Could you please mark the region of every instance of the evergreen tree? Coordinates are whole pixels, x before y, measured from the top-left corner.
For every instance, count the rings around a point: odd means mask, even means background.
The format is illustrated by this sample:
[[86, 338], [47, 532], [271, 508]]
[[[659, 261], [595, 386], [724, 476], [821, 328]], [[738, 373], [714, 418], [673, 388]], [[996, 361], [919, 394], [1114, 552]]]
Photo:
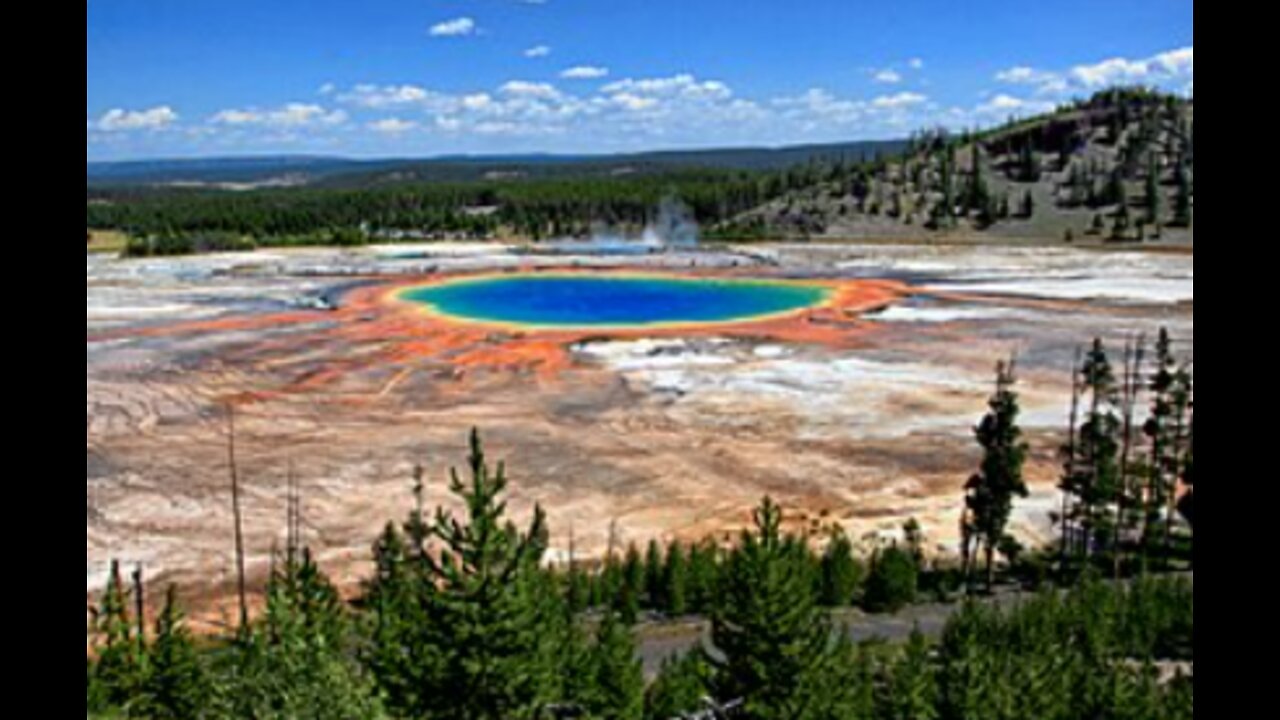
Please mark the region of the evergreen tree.
[[350, 718], [378, 718], [384, 715], [374, 682], [354, 658], [350, 645], [349, 622], [333, 587], [304, 550], [299, 560], [287, 560], [268, 582], [265, 610], [261, 619], [251, 625], [248, 637], [227, 655], [220, 657], [220, 674], [228, 680], [232, 690], [223, 694], [218, 714], [230, 717], [304, 717], [331, 720]]
[[663, 560], [661, 548], [657, 539], [651, 539], [648, 544], [645, 556], [643, 572], [644, 594], [648, 607], [657, 608], [662, 605], [663, 581]]
[[666, 560], [662, 573], [662, 609], [668, 616], [675, 617], [685, 614], [688, 610], [687, 591], [687, 564], [681, 542], [673, 540], [669, 546], [666, 555]]
[[632, 625], [637, 621], [639, 613], [641, 596], [644, 590], [644, 569], [640, 554], [634, 543], [630, 543], [628, 547], [621, 566], [617, 590], [612, 602], [613, 609], [617, 611], [625, 624]]
[[1015, 383], [1014, 360], [996, 363], [996, 390], [988, 402], [989, 410], [974, 431], [976, 440], [984, 451], [979, 471], [970, 477], [966, 485], [966, 503], [977, 539], [981, 542], [985, 551], [986, 585], [989, 592], [994, 578], [993, 559], [996, 548], [1004, 537], [1014, 497], [1026, 497], [1028, 492], [1021, 472], [1029, 447], [1022, 441], [1017, 419], [1019, 411], [1017, 394], [1013, 388]]
[[178, 720], [201, 717], [207, 710], [206, 704], [209, 699], [209, 681], [188, 631], [183, 622], [183, 614], [177, 603], [174, 586], [170, 585], [167, 590], [164, 607], [156, 620], [154, 640], [149, 652], [149, 673], [143, 685], [145, 708], [141, 715], [152, 718]]
[[443, 547], [438, 558], [421, 553], [425, 575], [417, 588], [424, 606], [423, 653], [440, 658], [430, 674], [416, 679], [430, 715], [440, 718], [501, 720], [533, 717], [539, 707], [557, 699], [555, 655], [564, 639], [559, 630], [564, 613], [553, 587], [538, 567], [547, 543], [544, 513], [536, 506], [528, 529], [522, 532], [505, 519], [506, 470], [501, 462], [493, 472], [487, 463], [476, 430], [470, 434], [469, 479], [465, 483], [456, 470], [451, 471], [449, 490], [463, 502], [466, 521], [460, 521], [444, 508], [438, 508], [427, 532]]
[[1176, 191], [1173, 212], [1173, 217], [1170, 224], [1179, 227], [1189, 227], [1192, 223], [1191, 188], [1189, 178], [1184, 166], [1179, 164], [1176, 173]]
[[854, 558], [852, 544], [842, 530], [836, 530], [832, 534], [820, 562], [820, 601], [823, 605], [831, 607], [842, 607], [850, 605], [861, 580], [862, 568]]
[[874, 557], [866, 583], [863, 600], [863, 608], [870, 612], [893, 612], [914, 601], [917, 588], [918, 569], [914, 560], [909, 553], [895, 546], [891, 546], [877, 553]]
[[1125, 239], [1131, 224], [1127, 188], [1120, 174], [1118, 167], [1113, 176], [1115, 180], [1116, 203], [1117, 207], [1113, 217], [1112, 238], [1117, 239]]
[[867, 645], [859, 646], [852, 642], [847, 632], [839, 632], [836, 641], [824, 657], [819, 671], [811, 675], [807, 683], [801, 690], [811, 699], [804, 714], [794, 717], [802, 717], [808, 720], [823, 720], [870, 719], [875, 717], [876, 664]]
[[709, 690], [711, 670], [702, 653], [695, 651], [677, 657], [673, 656], [663, 660], [658, 675], [645, 692], [645, 708], [644, 717], [648, 720], [670, 720], [686, 713], [691, 713], [701, 708], [703, 699]]
[[761, 719], [802, 717], [806, 706], [814, 699], [802, 691], [822, 666], [830, 630], [824, 613], [815, 603], [813, 569], [799, 543], [789, 542], [780, 529], [782, 511], [767, 496], [754, 513], [754, 531], [743, 530], [739, 545], [728, 556], [720, 577], [718, 597], [711, 610], [711, 640], [718, 653], [707, 656], [716, 671], [713, 684], [714, 696], [723, 703], [741, 697], [747, 715]]
[[606, 612], [598, 628], [595, 643], [590, 652], [592, 689], [585, 704], [590, 716], [612, 720], [639, 720], [644, 710], [644, 682], [640, 661], [636, 656], [636, 646], [629, 627], [620, 620], [616, 613]]
[[688, 557], [687, 586], [688, 611], [695, 613], [708, 613], [716, 596], [716, 587], [718, 583], [718, 548], [708, 540], [691, 544]]
[[1077, 500], [1074, 512], [1082, 534], [1083, 552], [1088, 555], [1093, 544], [1106, 543], [1109, 536], [1109, 516], [1105, 506], [1114, 498], [1118, 476], [1118, 462], [1120, 423], [1116, 410], [1118, 396], [1115, 378], [1101, 339], [1095, 339], [1080, 368], [1082, 387], [1088, 395], [1089, 404], [1078, 432], [1074, 450], [1075, 461], [1064, 479], [1064, 486]]
[[1148, 223], [1159, 227], [1159, 218], [1162, 208], [1162, 201], [1159, 188], [1159, 171], [1156, 157], [1153, 152], [1149, 157], [1148, 166], [1145, 181], [1145, 191], [1146, 219]]
[[92, 618], [92, 629], [97, 642], [97, 658], [91, 668], [92, 681], [90, 685], [95, 705], [91, 709], [101, 711], [111, 708], [128, 711], [130, 705], [142, 699], [142, 689], [147, 677], [147, 660], [142, 637], [135, 637], [128, 609], [128, 600], [117, 561], [113, 560], [110, 565], [106, 586]]
[[928, 644], [917, 626], [913, 630], [903, 651], [888, 668], [885, 681], [880, 687], [880, 696], [877, 703], [880, 717], [886, 720], [936, 720], [939, 716], [937, 708], [937, 689], [934, 665], [929, 655]]
[[[367, 584], [362, 604], [369, 613], [371, 641], [362, 650], [361, 660], [370, 671], [383, 695], [388, 709], [399, 715], [423, 714], [430, 700], [422, 695], [423, 680], [438, 675], [440, 658], [428, 651], [429, 643], [421, 582], [423, 565], [410, 561], [403, 537], [393, 523], [388, 523], [374, 547], [374, 575]], [[425, 535], [425, 527], [414, 531]], [[411, 519], [409, 527], [416, 527]]]

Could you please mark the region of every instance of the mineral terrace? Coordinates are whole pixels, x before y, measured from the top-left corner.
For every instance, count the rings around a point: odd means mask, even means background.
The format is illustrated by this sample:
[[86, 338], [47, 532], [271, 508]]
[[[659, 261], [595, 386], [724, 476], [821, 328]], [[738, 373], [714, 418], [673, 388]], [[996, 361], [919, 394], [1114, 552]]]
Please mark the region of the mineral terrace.
[[[1030, 499], [1018, 503], [1012, 529], [1027, 542], [1047, 536], [1074, 348], [1097, 333], [1118, 350], [1126, 334], [1169, 329], [1188, 358], [1192, 340], [1192, 254], [1025, 247], [773, 244], [629, 255], [538, 255], [500, 244], [435, 244], [418, 247], [283, 251], [156, 260], [87, 257], [87, 592], [101, 588], [109, 559], [142, 563], [150, 578], [177, 582], [215, 600], [194, 610], [206, 621], [219, 622], [233, 579], [226, 408], [233, 407], [251, 585], [259, 586], [285, 533], [285, 491], [291, 471], [301, 486], [306, 539], [349, 590], [368, 569], [371, 542], [387, 520], [401, 521], [411, 506], [414, 466], [424, 469], [426, 504], [447, 503], [447, 468], [463, 463], [467, 430], [480, 427], [490, 459], [507, 461], [513, 513], [523, 519], [538, 502], [549, 512], [554, 561], [573, 543], [583, 557], [604, 552], [612, 524], [622, 542], [728, 533], [748, 522], [750, 509], [766, 492], [785, 504], [795, 525], [814, 529], [839, 523], [857, 539], [897, 533], [906, 517], [918, 518], [933, 551], [955, 549], [963, 482], [979, 459], [971, 428], [984, 411], [996, 360], [1016, 352], [1025, 427], [1033, 446]], [[387, 302], [388, 293], [403, 284], [468, 273], [556, 267], [590, 271], [625, 268], [712, 275], [822, 279], [842, 289], [838, 305], [753, 324], [646, 332], [525, 332], [441, 322]]]

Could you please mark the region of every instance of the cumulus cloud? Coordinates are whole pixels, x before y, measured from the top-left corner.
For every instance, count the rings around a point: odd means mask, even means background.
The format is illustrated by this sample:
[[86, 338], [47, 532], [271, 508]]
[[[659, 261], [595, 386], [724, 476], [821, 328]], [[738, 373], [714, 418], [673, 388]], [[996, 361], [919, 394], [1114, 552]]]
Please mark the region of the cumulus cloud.
[[607, 68], [603, 67], [579, 65], [565, 69], [560, 74], [561, 78], [574, 79], [595, 79], [607, 76], [609, 72]]
[[134, 130], [157, 130], [170, 126], [178, 120], [178, 114], [167, 105], [162, 105], [143, 110], [127, 110], [120, 108], [110, 109], [96, 120], [91, 120], [87, 122], [88, 129], [106, 132], [118, 132]]
[[892, 95], [882, 96], [874, 98], [871, 103], [873, 107], [881, 108], [894, 109], [907, 107], [925, 102], [928, 98], [922, 94], [911, 92], [903, 92]]
[[1193, 76], [1193, 47], [1185, 47], [1138, 60], [1131, 60], [1119, 57], [1107, 59], [1091, 65], [1080, 65], [1073, 68], [1070, 72], [1071, 77], [1086, 87], [1098, 87], [1117, 83], [1156, 82], [1179, 78], [1183, 79]]
[[560, 96], [559, 91], [552, 85], [548, 83], [532, 82], [520, 80], [513, 80], [505, 83], [499, 88], [499, 92], [509, 95], [553, 99]]
[[891, 69], [883, 69], [874, 73], [873, 78], [874, 82], [890, 84], [901, 82], [902, 76], [897, 72]]
[[526, 49], [523, 53], [524, 57], [533, 58], [548, 56], [551, 52], [551, 48], [546, 45], [538, 45]]
[[910, 68], [914, 70], [921, 70], [924, 66], [924, 60], [918, 57], [913, 57], [908, 60], [907, 63]]
[[369, 84], [361, 84], [356, 86], [349, 91], [338, 95], [339, 101], [356, 105], [361, 107], [374, 109], [419, 103], [428, 99], [431, 95], [427, 90], [421, 87], [409, 84], [380, 86]]
[[996, 74], [995, 79], [1001, 83], [1033, 86], [1037, 95], [1062, 95], [1073, 92], [1089, 92], [1115, 84], [1145, 84], [1174, 89], [1185, 88], [1193, 79], [1193, 47], [1189, 46], [1160, 53], [1146, 58], [1134, 59], [1115, 57], [1088, 64], [1080, 64], [1061, 72], [1050, 71], [1024, 66], [1011, 67]]
[[732, 95], [730, 89], [722, 82], [713, 80], [699, 81], [691, 74], [684, 73], [668, 77], [635, 79], [629, 78], [608, 84], [601, 88], [602, 93], [609, 94], [627, 93], [643, 96], [659, 96], [670, 97], [677, 96], [692, 99], [724, 100]]
[[213, 115], [210, 119], [211, 123], [230, 126], [239, 126], [254, 125], [278, 128], [293, 128], [313, 126], [329, 126], [341, 124], [347, 120], [347, 113], [341, 109], [330, 111], [319, 105], [293, 102], [277, 108], [264, 110], [255, 108], [235, 109], [225, 109]]
[[413, 121], [409, 121], [393, 117], [382, 119], [369, 123], [368, 127], [372, 130], [379, 133], [392, 135], [406, 132], [417, 127], [417, 123]]
[[974, 108], [973, 113], [978, 116], [993, 118], [1022, 117], [1048, 112], [1054, 108], [1054, 103], [1042, 100], [1029, 100], [1012, 96], [1007, 94], [998, 94]]
[[476, 24], [472, 18], [464, 16], [440, 22], [430, 27], [428, 33], [434, 37], [464, 36], [473, 34], [477, 28]]

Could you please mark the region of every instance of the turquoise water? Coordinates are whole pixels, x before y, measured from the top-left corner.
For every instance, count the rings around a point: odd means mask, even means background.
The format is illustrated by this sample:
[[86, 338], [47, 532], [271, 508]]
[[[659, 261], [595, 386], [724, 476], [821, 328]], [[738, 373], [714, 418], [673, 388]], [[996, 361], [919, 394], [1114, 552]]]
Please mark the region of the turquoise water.
[[825, 301], [828, 291], [820, 286], [755, 280], [651, 277], [647, 276], [520, 275], [455, 281], [409, 289], [400, 296], [405, 300], [425, 304], [444, 315], [477, 321], [551, 327], [640, 326], [676, 323], [703, 323], [742, 320], [809, 307]]

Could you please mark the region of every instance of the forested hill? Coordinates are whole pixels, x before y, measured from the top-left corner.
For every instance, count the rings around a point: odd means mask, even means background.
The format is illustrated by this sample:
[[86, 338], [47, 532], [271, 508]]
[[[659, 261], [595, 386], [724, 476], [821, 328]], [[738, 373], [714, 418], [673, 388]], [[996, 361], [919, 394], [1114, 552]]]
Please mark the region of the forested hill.
[[806, 187], [792, 189], [723, 224], [739, 233], [841, 238], [915, 236], [923, 233], [1076, 240], [1089, 236], [1101, 241], [1153, 241], [1191, 243], [1194, 181], [1193, 101], [1143, 88], [1111, 88], [1045, 114], [974, 133], [921, 132], [912, 136], [904, 153], [855, 166], [830, 166]]
[[788, 146], [775, 148], [757, 147], [672, 150], [606, 155], [533, 154], [517, 155], [454, 155], [426, 158], [355, 159], [338, 157], [287, 155], [148, 160], [87, 163], [86, 176], [88, 186], [190, 186], [242, 190], [255, 188], [306, 185], [347, 188], [362, 188], [418, 182], [455, 182], [550, 177], [613, 177], [632, 174], [654, 174], [686, 169], [775, 170], [837, 156], [852, 161], [901, 152], [906, 146], [905, 139]]

